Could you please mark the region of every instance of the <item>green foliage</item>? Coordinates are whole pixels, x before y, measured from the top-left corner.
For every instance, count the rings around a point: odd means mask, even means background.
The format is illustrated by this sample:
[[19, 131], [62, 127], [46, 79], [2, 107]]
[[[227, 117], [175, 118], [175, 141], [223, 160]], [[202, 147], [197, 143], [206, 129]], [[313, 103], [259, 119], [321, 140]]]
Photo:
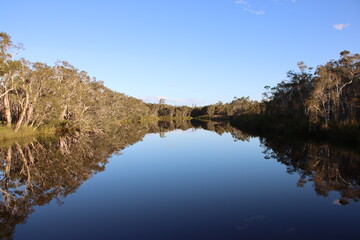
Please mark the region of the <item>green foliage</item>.
[[323, 65], [318, 66], [314, 74], [303, 63], [299, 63], [300, 72], [288, 71], [288, 79], [283, 81], [273, 88], [267, 87], [268, 92], [264, 93], [263, 109], [266, 114], [276, 115], [280, 115], [286, 118], [304, 119], [313, 123], [320, 123], [332, 127], [341, 124], [355, 124], [359, 122], [360, 118], [360, 54], [351, 54], [347, 51], [343, 51], [339, 60], [335, 61], [333, 60]]
[[88, 76], [86, 72], [78, 70], [67, 62], [61, 61], [52, 66], [37, 62], [31, 63], [23, 59], [18, 60], [14, 60], [9, 52], [16, 47], [12, 44], [10, 36], [4, 33], [0, 33], [0, 103], [0, 121], [4, 122], [8, 128], [12, 128], [14, 133], [18, 132], [21, 128], [28, 126], [36, 129], [43, 126], [52, 126], [58, 129], [56, 132], [77, 134], [84, 132], [98, 132], [109, 131], [116, 125], [134, 121], [138, 121], [143, 117], [149, 115], [149, 107], [142, 101], [111, 90], [105, 87], [102, 82]]
[[165, 99], [161, 99], [158, 104], [146, 104], [140, 100], [108, 89], [102, 82], [90, 77], [86, 72], [78, 70], [67, 62], [61, 61], [52, 66], [37, 62], [32, 63], [23, 59], [15, 60], [11, 53], [19, 47], [13, 44], [9, 35], [0, 32], [0, 121], [15, 133], [26, 127], [38, 128], [48, 126], [57, 128], [57, 132], [76, 134], [87, 132], [108, 132], [116, 126], [141, 121], [147, 121], [151, 119], [164, 120], [197, 118], [217, 120], [232, 119], [247, 115], [261, 114], [274, 116], [274, 123], [280, 123], [283, 118], [286, 126], [290, 126], [292, 121], [299, 126], [294, 129], [309, 129], [309, 131], [323, 131], [322, 127], [336, 129], [345, 129], [343, 125], [358, 126], [360, 115], [360, 55], [344, 51], [340, 53], [341, 57], [336, 61], [331, 61], [324, 65], [320, 65], [314, 72], [302, 62], [298, 62], [299, 72], [289, 71], [287, 75], [287, 80], [282, 81], [274, 87], [265, 87], [267, 91], [262, 102], [250, 100], [249, 97], [234, 98], [230, 103], [218, 103], [202, 107], [175, 106], [167, 105]]
[[232, 102], [223, 104], [222, 102], [218, 102], [217, 104], [209, 105], [202, 107], [193, 108], [191, 112], [191, 116], [196, 118], [200, 118], [205, 119], [203, 118], [214, 119], [222, 119], [235, 117], [244, 114], [251, 114], [260, 113], [260, 102], [252, 100], [248, 97], [242, 97], [240, 98], [234, 97], [234, 99]]
[[147, 104], [149, 111], [150, 116], [165, 117], [169, 118], [168, 119], [172, 118], [185, 119], [189, 119], [191, 114], [192, 108], [187, 106], [174, 106], [166, 104], [164, 100], [163, 100], [158, 104]]

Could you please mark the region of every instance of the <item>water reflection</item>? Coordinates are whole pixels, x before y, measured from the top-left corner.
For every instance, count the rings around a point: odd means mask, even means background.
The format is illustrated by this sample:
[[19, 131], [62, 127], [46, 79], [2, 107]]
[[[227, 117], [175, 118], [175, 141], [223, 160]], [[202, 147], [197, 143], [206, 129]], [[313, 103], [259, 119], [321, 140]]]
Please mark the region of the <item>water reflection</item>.
[[89, 135], [85, 136], [65, 136], [54, 139], [33, 139], [30, 141], [20, 143], [15, 141], [11, 144], [7, 143], [4, 147], [0, 148], [0, 189], [1, 193], [0, 212], [0, 239], [11, 239], [17, 224], [24, 223], [28, 215], [33, 212], [34, 206], [41, 206], [56, 198], [59, 202], [68, 195], [76, 191], [81, 184], [86, 181], [95, 174], [104, 170], [110, 156], [115, 153], [119, 153], [123, 149], [139, 141], [148, 133], [158, 133], [162, 134], [175, 129], [187, 129], [192, 127], [189, 121], [173, 121], [171, 122], [164, 122], [130, 125], [117, 129], [110, 133]]
[[[48, 203], [54, 199], [61, 200], [78, 189], [80, 185], [97, 173], [103, 171], [111, 155], [120, 153], [120, 151], [130, 145], [142, 140], [147, 133], [159, 133], [161, 137], [165, 137], [167, 132], [177, 129], [186, 130], [192, 128], [200, 128], [215, 132], [220, 135], [224, 133], [230, 133], [236, 141], [249, 141], [251, 136], [233, 127], [229, 123], [219, 122], [185, 121], [162, 121], [125, 126], [118, 129], [114, 129], [111, 133], [72, 137], [66, 136], [54, 139], [35, 139], [31, 141], [8, 144], [0, 148], [0, 189], [1, 193], [0, 214], [0, 239], [12, 239], [16, 225], [24, 223], [29, 215], [33, 212], [35, 206], [41, 206]], [[360, 166], [359, 155], [355, 152], [332, 147], [326, 144], [302, 143], [292, 143], [287, 140], [261, 138], [261, 143], [264, 150], [265, 158], [275, 159], [282, 164], [286, 165], [288, 174], [298, 173], [300, 177], [298, 184], [299, 188], [308, 182], [312, 182], [315, 192], [322, 196], [327, 196], [330, 191], [336, 191], [340, 193], [340, 198], [336, 203], [345, 205], [353, 200], [358, 202], [360, 195]], [[265, 216], [259, 215], [244, 221], [237, 229], [244, 230], [256, 222], [264, 221]]]
[[332, 146], [328, 144], [305, 143], [301, 142], [294, 142], [280, 138], [274, 139], [261, 138], [261, 142], [264, 149], [265, 158], [270, 159], [275, 159], [286, 166], [289, 174], [297, 173], [300, 177], [297, 184], [298, 187], [302, 187], [307, 183], [311, 182], [316, 193], [321, 196], [327, 196], [332, 191], [339, 192], [340, 198], [333, 203], [338, 204], [345, 205], [353, 201], [359, 201], [360, 197], [360, 158], [358, 153], [349, 149], [345, 149]]

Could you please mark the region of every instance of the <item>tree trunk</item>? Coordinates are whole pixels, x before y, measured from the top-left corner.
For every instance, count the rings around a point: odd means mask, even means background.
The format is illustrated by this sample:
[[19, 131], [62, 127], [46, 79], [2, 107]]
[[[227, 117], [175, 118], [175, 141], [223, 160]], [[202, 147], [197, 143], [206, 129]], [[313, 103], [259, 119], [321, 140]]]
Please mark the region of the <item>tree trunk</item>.
[[12, 160], [12, 148], [10, 145], [7, 149], [6, 162], [5, 173], [5, 177], [8, 178], [10, 177], [11, 166]]
[[25, 92], [25, 101], [22, 111], [18, 120], [15, 127], [14, 131], [17, 132], [21, 126], [21, 125], [23, 121], [28, 108], [29, 102], [29, 96], [28, 92]]
[[7, 93], [4, 97], [3, 103], [4, 101], [4, 107], [7, 124], [7, 127], [11, 127], [12, 119], [10, 108], [9, 97]]
[[25, 120], [24, 125], [28, 125], [31, 119], [32, 119], [33, 111], [33, 107], [31, 104], [28, 108], [26, 115], [26, 116]]

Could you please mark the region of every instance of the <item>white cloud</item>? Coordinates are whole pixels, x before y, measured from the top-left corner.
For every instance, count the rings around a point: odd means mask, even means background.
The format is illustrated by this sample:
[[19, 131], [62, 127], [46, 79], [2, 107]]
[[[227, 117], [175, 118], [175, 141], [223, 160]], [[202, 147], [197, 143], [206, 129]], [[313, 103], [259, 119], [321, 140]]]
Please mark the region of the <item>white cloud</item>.
[[[243, 10], [250, 13], [258, 15], [262, 15], [266, 14], [265, 10], [260, 9], [265, 7], [264, 3], [262, 1], [244, 0], [236, 0], [235, 3], [241, 5], [242, 5]], [[267, 0], [269, 3], [269, 1], [275, 3], [273, 4], [278, 4], [282, 5], [286, 2], [298, 3], [297, 2], [297, 0]]]
[[202, 104], [203, 102], [195, 98], [171, 98], [164, 96], [147, 96], [141, 98], [144, 102], [151, 103], [159, 103], [160, 98], [161, 99], [165, 99], [166, 100], [166, 104], [175, 105], [187, 105], [189, 106]]
[[151, 103], [159, 103], [159, 100], [162, 99], [167, 99], [166, 97], [162, 96], [145, 96], [147, 97], [142, 97], [141, 99], [146, 102]]
[[349, 24], [336, 24], [332, 26], [335, 28], [334, 29], [338, 30], [342, 30], [347, 27], [351, 25]]
[[245, 9], [243, 10], [253, 14], [260, 15], [264, 15], [265, 13], [265, 11], [261, 10], [255, 10], [247, 8], [243, 8]]
[[242, 5], [243, 6], [243, 10], [250, 13], [258, 15], [264, 15], [265, 13], [265, 11], [261, 10], [254, 10], [250, 3], [249, 2], [245, 0], [236, 0], [235, 3], [238, 4]]
[[298, 1], [296, 0], [272, 0], [272, 2], [279, 4], [283, 4], [285, 2], [290, 2], [295, 3]]
[[250, 5], [247, 1], [243, 0], [237, 0], [236, 3], [237, 4], [241, 4], [247, 7], [250, 7]]

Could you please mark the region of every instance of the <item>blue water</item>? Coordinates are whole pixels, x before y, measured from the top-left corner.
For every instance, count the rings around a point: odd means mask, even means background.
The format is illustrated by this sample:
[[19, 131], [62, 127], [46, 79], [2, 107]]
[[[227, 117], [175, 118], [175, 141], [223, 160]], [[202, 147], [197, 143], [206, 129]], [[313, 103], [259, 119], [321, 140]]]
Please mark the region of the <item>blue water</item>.
[[248, 142], [235, 141], [229, 133], [219, 135], [210, 131], [190, 129], [186, 131], [176, 130], [166, 134], [165, 139], [156, 134], [149, 134], [141, 141], [123, 150], [121, 154], [113, 155], [106, 166], [106, 170], [97, 174], [80, 186], [76, 192], [59, 201], [54, 200], [48, 205], [36, 207], [25, 223], [17, 226], [14, 239], [63, 239], [222, 239], [360, 239], [360, 204], [356, 202], [343, 206], [336, 203], [340, 193], [332, 192], [326, 197], [318, 196], [310, 182], [303, 187], [297, 187], [298, 174], [287, 174], [285, 166], [273, 159], [265, 159], [262, 148], [258, 138], [251, 138]]

